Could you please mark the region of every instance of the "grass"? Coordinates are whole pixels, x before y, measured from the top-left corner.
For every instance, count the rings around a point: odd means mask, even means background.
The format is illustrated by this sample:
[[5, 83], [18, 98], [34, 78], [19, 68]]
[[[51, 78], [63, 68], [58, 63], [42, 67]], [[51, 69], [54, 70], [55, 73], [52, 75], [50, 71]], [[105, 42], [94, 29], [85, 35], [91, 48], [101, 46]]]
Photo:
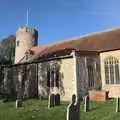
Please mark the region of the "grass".
[[118, 113], [114, 112], [116, 111], [116, 103], [115, 99], [110, 99], [112, 100], [109, 100], [105, 102], [91, 102], [90, 107], [91, 110], [89, 112], [85, 113], [83, 111], [83, 103], [81, 106], [81, 114], [80, 112], [81, 116], [81, 120], [120, 120], [120, 112]]
[[[0, 120], [66, 120], [66, 109], [68, 105], [68, 102], [62, 102], [60, 106], [49, 109], [47, 107], [47, 101], [31, 100], [26, 100], [24, 103], [24, 107], [16, 109], [15, 106], [15, 101], [4, 103], [0, 102]], [[91, 102], [90, 105], [90, 111], [86, 113], [83, 112], [83, 107], [84, 109], [83, 103], [81, 103], [81, 108], [80, 117], [81, 119], [79, 120], [120, 120], [120, 113], [116, 113], [115, 110], [115, 100], [114, 99], [104, 102]]]

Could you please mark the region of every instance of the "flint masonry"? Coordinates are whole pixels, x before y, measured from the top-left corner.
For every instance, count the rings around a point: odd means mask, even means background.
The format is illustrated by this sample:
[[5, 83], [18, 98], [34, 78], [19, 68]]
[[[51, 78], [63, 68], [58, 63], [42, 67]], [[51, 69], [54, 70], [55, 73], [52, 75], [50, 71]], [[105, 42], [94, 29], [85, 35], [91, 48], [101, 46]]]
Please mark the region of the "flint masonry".
[[[8, 66], [4, 67], [4, 90], [8, 91], [11, 94], [16, 94], [18, 91], [18, 86], [22, 86], [22, 89], [24, 97], [31, 97], [48, 98], [49, 93], [59, 93], [62, 100], [71, 100], [72, 93], [73, 95], [74, 93], [77, 97], [81, 97], [87, 94], [88, 90], [102, 90], [109, 91], [109, 97], [113, 97], [120, 96], [120, 62], [120, 28], [115, 28], [106, 30], [83, 36], [74, 37], [68, 39], [42, 45], [37, 46], [38, 37], [38, 33], [35, 29], [27, 27], [22, 27], [17, 30], [16, 35], [16, 43], [15, 60], [15, 64]], [[19, 82], [19, 75], [23, 76]]]

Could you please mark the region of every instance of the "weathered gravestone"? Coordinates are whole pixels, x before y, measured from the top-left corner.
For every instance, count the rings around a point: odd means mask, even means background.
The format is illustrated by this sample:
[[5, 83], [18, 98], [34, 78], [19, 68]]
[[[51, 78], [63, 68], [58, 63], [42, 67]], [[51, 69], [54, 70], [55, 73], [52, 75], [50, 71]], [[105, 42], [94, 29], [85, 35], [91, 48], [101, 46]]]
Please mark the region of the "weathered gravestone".
[[48, 108], [54, 107], [55, 103], [54, 104], [55, 99], [55, 95], [54, 94], [50, 94], [52, 95], [49, 95]]
[[20, 89], [17, 94], [16, 107], [17, 108], [22, 107], [23, 103], [22, 90]]
[[22, 107], [23, 103], [22, 99], [17, 99], [16, 102], [16, 108]]
[[76, 102], [76, 95], [72, 95], [72, 103], [68, 105], [67, 110], [67, 120], [79, 120], [79, 117], [80, 113], [79, 115], [80, 111], [80, 102], [78, 99]]
[[120, 98], [118, 96], [116, 99], [116, 112], [120, 112]]
[[56, 94], [55, 97], [55, 105], [58, 106], [60, 105], [60, 94]]
[[85, 96], [84, 101], [84, 112], [88, 112], [89, 110], [89, 96], [87, 96], [89, 95]]
[[50, 94], [52, 95], [49, 95], [48, 108], [49, 108], [60, 105], [60, 94], [55, 94], [57, 95], [53, 94]]

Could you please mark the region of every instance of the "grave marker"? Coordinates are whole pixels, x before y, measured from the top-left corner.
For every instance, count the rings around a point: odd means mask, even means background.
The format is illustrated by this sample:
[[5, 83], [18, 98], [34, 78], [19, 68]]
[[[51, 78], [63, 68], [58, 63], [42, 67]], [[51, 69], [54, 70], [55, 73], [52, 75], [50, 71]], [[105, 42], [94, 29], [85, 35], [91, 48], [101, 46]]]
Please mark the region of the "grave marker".
[[89, 95], [85, 96], [84, 101], [84, 112], [88, 112], [89, 110], [89, 96], [87, 96]]
[[23, 103], [22, 99], [17, 99], [16, 102], [16, 108], [22, 107]]
[[60, 104], [60, 94], [56, 94], [55, 97], [55, 105], [59, 106]]
[[79, 120], [80, 106], [80, 102], [78, 99], [76, 102], [76, 95], [72, 95], [72, 103], [68, 105], [67, 110], [67, 120]]
[[120, 112], [120, 98], [118, 96], [116, 99], [116, 112]]
[[55, 98], [55, 95], [54, 94], [50, 94], [52, 95], [49, 95], [48, 108], [54, 107], [55, 103], [54, 105]]

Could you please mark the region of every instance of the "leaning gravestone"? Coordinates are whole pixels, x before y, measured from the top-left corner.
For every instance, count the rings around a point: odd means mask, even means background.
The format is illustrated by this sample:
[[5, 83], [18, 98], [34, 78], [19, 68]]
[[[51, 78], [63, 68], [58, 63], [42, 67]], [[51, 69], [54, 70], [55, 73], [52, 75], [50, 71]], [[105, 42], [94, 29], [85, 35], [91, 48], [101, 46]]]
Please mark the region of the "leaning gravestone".
[[118, 96], [116, 99], [116, 112], [120, 112], [120, 98]]
[[23, 103], [22, 99], [17, 99], [16, 102], [16, 108], [22, 107]]
[[55, 102], [54, 104], [55, 99], [55, 95], [53, 94], [52, 93], [49, 97], [48, 106], [48, 108], [54, 107], [54, 106]]
[[84, 101], [84, 112], [88, 112], [89, 110], [89, 96], [87, 96], [89, 95], [85, 96]]
[[56, 94], [55, 97], [55, 105], [58, 106], [60, 105], [60, 94]]
[[68, 105], [67, 110], [67, 120], [79, 120], [80, 104], [80, 102], [78, 99], [76, 102], [76, 95], [72, 95], [72, 103]]

